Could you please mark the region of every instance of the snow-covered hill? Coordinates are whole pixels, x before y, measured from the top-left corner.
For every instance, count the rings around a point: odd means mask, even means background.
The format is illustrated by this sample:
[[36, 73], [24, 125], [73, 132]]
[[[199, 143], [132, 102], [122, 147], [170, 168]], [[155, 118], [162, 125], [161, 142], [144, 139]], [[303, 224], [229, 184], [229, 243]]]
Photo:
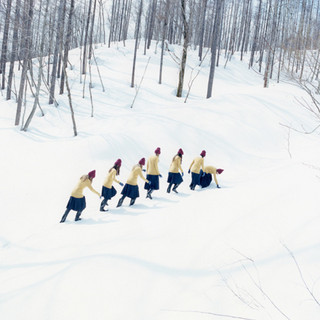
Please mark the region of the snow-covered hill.
[[[0, 115], [1, 173], [0, 205], [0, 315], [3, 320], [90, 320], [173, 320], [216, 319], [220, 318], [314, 320], [319, 318], [320, 277], [319, 148], [319, 134], [303, 135], [286, 127], [310, 129], [315, 127], [314, 119], [296, 101], [306, 94], [294, 85], [270, 83], [270, 89], [263, 89], [261, 76], [251, 70], [235, 55], [224, 69], [222, 65], [216, 70], [213, 98], [205, 100], [209, 61], [204, 62], [187, 101], [175, 97], [178, 68], [167, 52], [164, 63], [163, 85], [158, 84], [159, 55], [153, 46], [146, 57], [140, 52], [137, 62], [136, 85], [140, 83], [147, 61], [151, 57], [134, 106], [130, 108], [137, 90], [130, 88], [133, 42], [127, 42], [125, 46], [97, 47], [95, 53], [105, 89], [103, 93], [96, 66], [92, 64], [94, 117], [90, 117], [91, 109], [87, 76], [84, 99], [79, 77], [79, 51], [74, 49], [70, 58], [74, 66], [68, 72], [79, 135], [74, 138], [67, 96], [58, 96], [59, 107], [44, 105], [45, 118], [38, 113], [25, 134], [13, 125], [16, 104], [1, 99]], [[74, 212], [70, 213], [66, 223], [59, 224], [71, 191], [81, 175], [95, 169], [98, 174], [92, 184], [99, 192], [107, 172], [117, 158], [122, 158], [120, 181], [125, 182], [132, 167], [140, 158], [152, 155], [156, 147], [161, 147], [160, 168], [162, 175], [160, 190], [153, 193], [154, 200], [147, 199], [140, 179], [140, 197], [131, 208], [126, 198], [122, 208], [115, 208], [122, 188], [115, 184], [118, 194], [109, 203], [109, 213], [99, 213], [100, 199], [94, 194], [86, 190], [87, 207], [80, 222], [74, 222]], [[191, 161], [202, 149], [206, 150], [205, 164], [223, 168], [225, 173], [218, 177], [221, 188], [189, 189], [190, 177], [187, 173]], [[166, 194], [166, 178], [171, 159], [180, 147], [184, 150], [183, 167], [185, 175], [178, 194]], [[197, 53], [189, 51], [185, 93], [191, 69], [197, 67]], [[179, 47], [173, 49], [179, 54]]]

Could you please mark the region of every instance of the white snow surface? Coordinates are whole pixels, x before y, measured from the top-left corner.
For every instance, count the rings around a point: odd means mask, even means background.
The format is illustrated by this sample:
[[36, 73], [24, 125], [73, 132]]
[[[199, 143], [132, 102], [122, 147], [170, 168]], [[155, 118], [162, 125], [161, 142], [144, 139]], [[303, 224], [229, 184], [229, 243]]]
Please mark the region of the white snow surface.
[[[86, 77], [84, 99], [79, 74], [80, 49], [73, 50], [69, 56], [74, 68], [68, 72], [78, 133], [74, 138], [67, 94], [56, 96], [59, 106], [47, 105], [47, 97], [42, 92], [40, 99], [45, 116], [38, 110], [26, 133], [14, 126], [16, 106], [14, 101], [5, 101], [5, 90], [1, 96], [0, 119], [1, 168], [0, 211], [0, 319], [5, 320], [103, 320], [145, 320], [266, 319], [317, 320], [320, 314], [320, 213], [319, 209], [320, 187], [320, 163], [319, 132], [301, 134], [293, 129], [310, 131], [317, 126], [316, 119], [298, 103], [299, 98], [309, 99], [300, 88], [288, 83], [278, 84], [271, 80], [269, 89], [264, 89], [261, 75], [249, 69], [247, 61], [241, 61], [236, 53], [226, 65], [222, 55], [220, 66], [216, 69], [212, 98], [206, 99], [209, 59], [198, 68], [197, 52], [189, 49], [183, 99], [175, 97], [178, 75], [178, 66], [167, 51], [164, 58], [163, 84], [158, 84], [160, 48], [155, 45], [144, 56], [142, 43], [137, 58], [135, 88], [130, 87], [134, 42], [128, 41], [126, 45], [96, 46], [95, 55], [105, 89], [103, 93], [95, 62], [92, 67], [93, 118], [88, 87], [90, 77]], [[118, 158], [123, 159], [119, 180], [125, 183], [131, 169], [142, 157], [149, 158], [157, 147], [161, 147], [159, 167], [163, 177], [160, 181], [160, 190], [153, 193], [153, 200], [147, 199], [143, 180], [139, 180], [140, 196], [130, 208], [128, 197], [121, 208], [115, 208], [122, 188], [115, 183], [118, 194], [109, 202], [109, 212], [99, 213], [100, 199], [87, 188], [85, 192], [87, 206], [79, 222], [74, 222], [75, 212], [71, 211], [65, 224], [59, 223], [72, 190], [81, 175], [96, 170], [93, 186], [99, 192], [109, 169]], [[190, 163], [204, 148], [207, 152], [205, 164], [226, 170], [217, 177], [222, 189], [217, 189], [214, 182], [208, 188], [191, 191], [189, 185], [191, 178], [187, 173]], [[178, 194], [166, 193], [167, 175], [171, 160], [180, 147], [184, 150], [182, 166], [185, 174]], [[192, 69], [200, 71], [193, 84], [188, 100], [184, 104]], [[29, 92], [25, 120], [34, 101]], [[176, 55], [180, 55], [180, 47], [170, 46]], [[130, 108], [140, 82], [141, 86], [134, 104]]]

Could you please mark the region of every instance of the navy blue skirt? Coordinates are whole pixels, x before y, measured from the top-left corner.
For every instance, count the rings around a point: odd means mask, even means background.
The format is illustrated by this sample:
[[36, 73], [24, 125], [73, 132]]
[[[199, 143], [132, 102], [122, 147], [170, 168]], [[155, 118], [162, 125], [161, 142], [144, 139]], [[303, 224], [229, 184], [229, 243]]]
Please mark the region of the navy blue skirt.
[[147, 177], [146, 177], [149, 182], [151, 182], [151, 184], [145, 183], [144, 188], [144, 189], [149, 190], [149, 189], [154, 190], [159, 190], [159, 175], [149, 175], [148, 173]]
[[86, 207], [86, 202], [85, 197], [80, 198], [76, 198], [71, 196], [69, 199], [68, 203], [66, 207], [68, 209], [78, 211], [83, 211]]
[[196, 173], [192, 172], [191, 175], [192, 173], [192, 180], [191, 185], [200, 185], [200, 177], [201, 177], [200, 173]]
[[203, 176], [201, 176], [200, 180], [200, 184], [202, 188], [208, 187], [211, 183], [212, 179], [212, 174], [208, 173], [207, 173]]
[[117, 193], [116, 189], [112, 186], [111, 188], [108, 188], [104, 186], [103, 185], [101, 195], [107, 200], [108, 200], [115, 196]]
[[173, 184], [179, 184], [184, 181], [183, 180], [182, 177], [180, 173], [175, 173], [169, 172], [167, 182]]
[[139, 190], [138, 185], [132, 186], [134, 185], [125, 184], [125, 185], [122, 190], [121, 194], [124, 196], [128, 197], [132, 199], [135, 199], [139, 197]]

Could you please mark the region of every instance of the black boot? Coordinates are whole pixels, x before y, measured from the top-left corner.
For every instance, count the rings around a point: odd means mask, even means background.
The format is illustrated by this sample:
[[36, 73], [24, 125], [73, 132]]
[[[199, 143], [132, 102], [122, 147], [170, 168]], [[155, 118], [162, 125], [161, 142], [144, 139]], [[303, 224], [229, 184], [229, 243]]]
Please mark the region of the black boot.
[[119, 200], [117, 206], [118, 207], [120, 207], [122, 204], [125, 198], [125, 196], [122, 196]]
[[172, 190], [173, 192], [178, 193], [177, 189], [179, 185], [180, 184], [175, 184]]
[[60, 223], [66, 222], [65, 221], [68, 215], [71, 210], [69, 209], [67, 209], [61, 219]]
[[170, 183], [167, 189], [167, 193], [170, 193], [171, 191], [172, 183]]
[[134, 198], [135, 199], [131, 199], [130, 204], [131, 207], [135, 202], [136, 199]]
[[81, 220], [80, 216], [82, 212], [83, 211], [78, 211], [75, 218], [75, 221], [77, 221]]
[[154, 191], [151, 189], [149, 189], [147, 193], [146, 198], [152, 199], [151, 193]]
[[109, 210], [104, 209], [104, 208], [107, 204], [108, 206], [107, 201], [105, 198], [104, 200], [102, 200], [100, 207], [100, 211], [104, 212], [107, 211]]

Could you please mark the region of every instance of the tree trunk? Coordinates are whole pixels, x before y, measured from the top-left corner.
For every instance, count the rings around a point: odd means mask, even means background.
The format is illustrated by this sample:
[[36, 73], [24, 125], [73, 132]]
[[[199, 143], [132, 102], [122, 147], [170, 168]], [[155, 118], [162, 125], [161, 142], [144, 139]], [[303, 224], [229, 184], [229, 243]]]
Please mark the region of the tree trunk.
[[83, 57], [82, 64], [82, 74], [86, 74], [87, 58], [87, 47], [89, 28], [91, 14], [92, 0], [90, 0], [89, 3], [89, 7], [87, 17], [86, 26], [85, 28], [84, 43]]
[[203, 2], [203, 6], [201, 16], [201, 22], [200, 20], [201, 26], [200, 31], [199, 48], [199, 60], [202, 61], [203, 47], [204, 36], [205, 24], [206, 18], [207, 4], [207, 0], [204, 0]]
[[222, 11], [221, 9], [223, 0], [217, 0], [218, 2], [217, 8], [214, 21], [214, 26], [212, 43], [211, 52], [211, 60], [209, 78], [207, 90], [207, 94], [206, 98], [210, 98], [212, 95], [212, 91], [214, 75], [215, 70], [216, 56], [218, 43], [218, 39], [220, 34], [220, 30], [222, 18]]
[[42, 30], [42, 36], [40, 46], [40, 53], [39, 64], [38, 77], [36, 89], [35, 98], [32, 110], [22, 130], [26, 132], [28, 128], [35, 113], [37, 107], [39, 103], [39, 96], [41, 85], [41, 81], [43, 69], [43, 59], [44, 51], [45, 39], [47, 27], [47, 23], [48, 9], [50, 4], [50, 0], [47, 0], [44, 18]]
[[138, 44], [140, 29], [141, 20], [143, 4], [143, 0], [140, 0], [140, 4], [138, 14], [136, 27], [135, 34], [136, 37], [135, 42], [134, 55], [132, 72], [131, 85], [132, 89], [134, 87], [135, 71], [136, 59]]
[[13, 77], [13, 73], [15, 61], [17, 59], [18, 47], [18, 36], [20, 20], [20, 14], [21, 0], [17, 0], [16, 4], [15, 13], [14, 26], [12, 43], [12, 47], [11, 54], [9, 71], [7, 89], [6, 100], [10, 100], [11, 98], [12, 84]]
[[179, 75], [179, 79], [176, 96], [178, 97], [182, 97], [183, 87], [184, 78], [186, 63], [187, 58], [188, 40], [188, 33], [189, 35], [188, 25], [186, 17], [186, 0], [181, 0], [181, 11], [183, 27], [183, 48], [181, 61]]
[[58, 17], [56, 33], [55, 47], [54, 51], [53, 64], [51, 72], [50, 89], [49, 104], [53, 104], [55, 95], [55, 90], [57, 71], [57, 66], [59, 51], [61, 47], [60, 44], [61, 40], [62, 26], [63, 15], [66, 13], [64, 11], [63, 13], [64, 3], [67, 0], [60, 0], [58, 13]]
[[167, 33], [168, 20], [167, 18], [169, 14], [170, 2], [171, 1], [167, 0], [166, 3], [166, 7], [163, 19], [163, 23], [162, 38], [161, 48], [160, 63], [159, 80], [159, 84], [163, 83], [162, 82], [162, 77], [163, 63], [164, 49], [165, 41]]
[[[71, 0], [69, 12], [68, 25], [67, 30], [66, 41], [64, 46], [63, 63], [62, 69], [63, 71], [67, 68], [68, 56], [69, 51], [70, 47], [71, 40], [72, 24], [72, 20], [74, 12], [74, 4], [75, 0]], [[60, 83], [60, 94], [63, 94], [64, 90], [65, 76], [65, 72], [62, 72]]]
[[94, 0], [94, 4], [92, 16], [91, 28], [90, 32], [89, 43], [89, 50], [88, 59], [91, 59], [92, 57], [92, 46], [94, 41], [93, 40], [93, 33], [95, 20], [96, 4], [96, 0]]
[[260, 28], [261, 9], [262, 5], [262, 0], [260, 0], [258, 9], [257, 16], [255, 23], [255, 30], [252, 44], [250, 61], [249, 64], [249, 68], [253, 66], [255, 52], [257, 48], [258, 44], [258, 39]]
[[1, 89], [5, 89], [5, 74], [7, 58], [8, 37], [10, 21], [10, 16], [11, 10], [12, 0], [7, 0], [6, 13], [4, 30], [3, 34], [2, 45], [1, 57], [0, 68], [0, 73], [2, 73], [2, 84]]
[[30, 57], [31, 39], [31, 25], [33, 13], [33, 7], [34, 5], [33, 0], [28, 0], [30, 1], [25, 1], [24, 5], [24, 9], [23, 20], [24, 21], [23, 30], [22, 40], [23, 42], [22, 46], [21, 55], [23, 58], [23, 62], [21, 74], [19, 91], [18, 96], [16, 115], [15, 121], [15, 125], [19, 125], [21, 116], [21, 111], [26, 80], [27, 74], [27, 70]]

